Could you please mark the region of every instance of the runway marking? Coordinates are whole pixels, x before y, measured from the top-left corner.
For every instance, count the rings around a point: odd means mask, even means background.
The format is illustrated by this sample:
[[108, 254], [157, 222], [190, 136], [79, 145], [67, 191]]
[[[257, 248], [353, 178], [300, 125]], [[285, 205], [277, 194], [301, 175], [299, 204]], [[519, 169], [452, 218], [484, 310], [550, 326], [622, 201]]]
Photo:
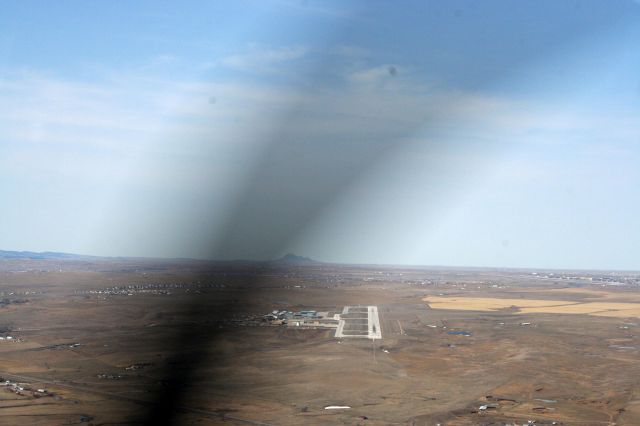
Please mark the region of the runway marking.
[[[368, 338], [373, 340], [382, 338], [379, 316], [377, 306], [345, 306], [342, 313], [334, 336], [340, 338], [345, 337]], [[364, 323], [365, 319], [367, 324], [365, 329]]]
[[378, 310], [377, 306], [368, 306], [368, 337], [371, 339], [382, 339]]

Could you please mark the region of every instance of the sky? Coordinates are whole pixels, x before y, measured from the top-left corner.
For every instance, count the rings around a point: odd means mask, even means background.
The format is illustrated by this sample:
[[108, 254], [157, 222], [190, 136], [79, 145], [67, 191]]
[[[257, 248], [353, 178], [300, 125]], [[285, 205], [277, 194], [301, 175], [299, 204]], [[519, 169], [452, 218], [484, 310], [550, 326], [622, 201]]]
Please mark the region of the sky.
[[266, 0], [260, 1], [181, 2], [39, 1], [2, 2], [0, 33], [0, 249], [67, 252], [111, 256], [186, 257], [213, 259], [273, 259], [290, 252], [329, 262], [466, 266], [640, 270], [640, 49], [640, 2], [630, 0], [432, 1], [375, 2]]

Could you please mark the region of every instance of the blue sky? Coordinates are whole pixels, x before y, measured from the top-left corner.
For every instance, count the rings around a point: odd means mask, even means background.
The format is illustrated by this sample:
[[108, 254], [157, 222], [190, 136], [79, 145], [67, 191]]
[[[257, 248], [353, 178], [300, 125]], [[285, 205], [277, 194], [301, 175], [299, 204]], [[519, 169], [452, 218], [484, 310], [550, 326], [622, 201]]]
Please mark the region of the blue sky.
[[105, 255], [270, 259], [289, 251], [327, 261], [440, 265], [605, 269], [640, 269], [638, 257], [640, 190], [640, 50], [640, 3], [632, 1], [511, 1], [321, 2], [308, 0], [237, 2], [138, 2], [126, 5], [115, 2], [6, 2], [0, 17], [0, 98], [0, 249], [49, 250]]

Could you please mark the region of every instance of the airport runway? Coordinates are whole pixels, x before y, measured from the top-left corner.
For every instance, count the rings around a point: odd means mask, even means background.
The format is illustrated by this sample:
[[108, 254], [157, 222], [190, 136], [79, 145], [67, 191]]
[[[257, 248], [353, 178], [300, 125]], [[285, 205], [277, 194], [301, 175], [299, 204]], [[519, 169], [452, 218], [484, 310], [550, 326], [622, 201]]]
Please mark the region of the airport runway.
[[335, 337], [341, 338], [354, 337], [359, 338], [380, 339], [382, 338], [380, 321], [377, 306], [345, 306], [342, 313], [340, 319], [336, 332]]

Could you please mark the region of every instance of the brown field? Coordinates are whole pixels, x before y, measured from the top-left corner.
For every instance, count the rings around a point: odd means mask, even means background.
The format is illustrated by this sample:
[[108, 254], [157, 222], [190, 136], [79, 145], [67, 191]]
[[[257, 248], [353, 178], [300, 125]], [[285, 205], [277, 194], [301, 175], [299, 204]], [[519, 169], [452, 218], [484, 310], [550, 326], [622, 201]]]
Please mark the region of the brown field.
[[[111, 261], [48, 263], [48, 261], [0, 261], [0, 336], [13, 336], [11, 340], [0, 340], [0, 376], [24, 389], [17, 393], [9, 386], [0, 387], [0, 425], [34, 424], [131, 425], [168, 423], [168, 418], [151, 420], [154, 414], [169, 406], [174, 424], [273, 425], [520, 425], [534, 419], [538, 425], [640, 425], [640, 324], [638, 317], [638, 275], [629, 274], [625, 285], [611, 286], [578, 280], [537, 278], [526, 271], [459, 270], [325, 265], [210, 264], [187, 262]], [[378, 305], [382, 332], [382, 340], [335, 339], [333, 330], [269, 325], [259, 319], [273, 310], [309, 310], [340, 312], [344, 305]], [[346, 410], [324, 410], [326, 405], [348, 405]]]
[[640, 318], [640, 303], [606, 302], [577, 302], [567, 303], [567, 301], [557, 300], [515, 299], [501, 298], [463, 297], [440, 297], [436, 296], [422, 299], [434, 309], [466, 310], [477, 311], [495, 311], [503, 309], [513, 309], [520, 313], [526, 314], [537, 313], [578, 314], [583, 314], [616, 317], [631, 317]]

